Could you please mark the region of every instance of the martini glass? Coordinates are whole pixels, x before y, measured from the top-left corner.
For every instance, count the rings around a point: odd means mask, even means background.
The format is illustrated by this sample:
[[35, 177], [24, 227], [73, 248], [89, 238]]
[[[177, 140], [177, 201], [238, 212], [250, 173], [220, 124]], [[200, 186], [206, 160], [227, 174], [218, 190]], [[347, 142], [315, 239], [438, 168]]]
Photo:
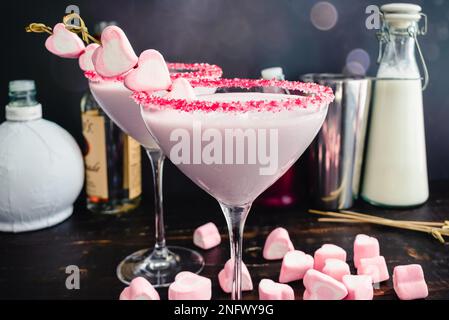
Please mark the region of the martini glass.
[[[204, 263], [203, 257], [196, 251], [183, 247], [166, 245], [163, 209], [163, 195], [162, 191], [164, 155], [146, 128], [141, 116], [140, 107], [130, 97], [132, 92], [124, 86], [122, 78], [104, 79], [92, 72], [88, 72], [86, 76], [89, 80], [90, 90], [104, 112], [127, 134], [139, 142], [144, 148], [151, 162], [154, 188], [155, 232], [155, 244], [153, 248], [139, 250], [126, 257], [117, 267], [117, 276], [123, 283], [128, 284], [136, 277], [142, 276], [148, 280], [156, 287], [165, 287], [172, 283], [176, 274], [182, 271], [187, 271], [198, 273], [202, 270]], [[183, 77], [190, 79], [212, 79], [221, 77], [221, 69], [215, 65], [201, 64], [167, 63], [172, 79]], [[212, 88], [196, 88], [198, 94], [211, 92]]]
[[214, 94], [198, 96], [192, 101], [137, 94], [133, 96], [142, 107], [142, 116], [148, 129], [163, 151], [184, 174], [218, 201], [226, 219], [229, 232], [231, 258], [234, 262], [232, 298], [241, 300], [242, 235], [245, 221], [254, 200], [285, 173], [298, 159], [312, 141], [322, 125], [327, 113], [328, 104], [334, 99], [332, 89], [315, 84], [272, 80], [223, 79], [215, 81], [190, 81], [193, 87], [217, 88]]

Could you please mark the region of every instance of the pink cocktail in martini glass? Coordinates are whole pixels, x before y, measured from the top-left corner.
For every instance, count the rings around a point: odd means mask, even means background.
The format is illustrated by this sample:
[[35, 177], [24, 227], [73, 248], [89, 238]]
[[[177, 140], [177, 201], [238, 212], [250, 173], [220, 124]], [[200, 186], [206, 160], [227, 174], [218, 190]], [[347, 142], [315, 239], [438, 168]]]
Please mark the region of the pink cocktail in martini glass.
[[[162, 191], [164, 155], [158, 145], [148, 131], [142, 119], [139, 105], [131, 98], [132, 92], [124, 86], [123, 77], [112, 79], [105, 79], [99, 76], [94, 71], [90, 71], [85, 74], [89, 81], [90, 90], [104, 112], [127, 134], [136, 140], [144, 147], [152, 165], [154, 189], [155, 209], [155, 248], [139, 250], [124, 259], [117, 268], [117, 275], [120, 280], [127, 284], [136, 277], [141, 276], [146, 278], [156, 287], [162, 287], [167, 286], [174, 281], [176, 274], [181, 271], [189, 271], [197, 273], [201, 271], [204, 265], [204, 260], [198, 252], [184, 247], [167, 246], [165, 240], [165, 231], [163, 215], [163, 200]], [[221, 77], [222, 71], [218, 66], [206, 64], [167, 63], [172, 80], [180, 77], [190, 79], [216, 79]], [[198, 95], [214, 92], [214, 88], [203, 88], [199, 87], [195, 89]]]
[[[149, 130], [162, 150], [181, 171], [218, 201], [226, 218], [231, 242], [231, 257], [235, 262], [232, 299], [241, 299], [241, 282], [242, 236], [244, 223], [254, 200], [285, 173], [298, 159], [312, 141], [322, 125], [327, 113], [328, 104], [334, 99], [331, 89], [316, 84], [282, 81], [235, 79], [223, 79], [215, 81], [190, 81], [193, 87], [217, 88], [216, 93], [197, 96], [194, 100], [172, 99], [135, 93], [134, 98], [142, 105], [142, 116]], [[264, 91], [277, 92], [281, 93], [264, 93]]]

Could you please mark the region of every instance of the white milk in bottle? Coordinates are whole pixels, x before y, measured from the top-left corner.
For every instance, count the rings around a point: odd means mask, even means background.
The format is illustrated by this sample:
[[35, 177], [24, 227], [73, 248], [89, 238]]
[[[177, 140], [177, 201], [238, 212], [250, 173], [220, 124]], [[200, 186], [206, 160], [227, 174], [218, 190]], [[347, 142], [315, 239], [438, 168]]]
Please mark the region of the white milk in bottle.
[[[389, 4], [381, 7], [383, 14], [383, 28], [380, 34], [382, 39], [386, 44], [374, 86], [372, 112], [366, 158], [362, 196], [365, 200], [375, 205], [393, 207], [405, 207], [419, 205], [425, 202], [428, 198], [428, 180], [427, 169], [421, 76], [415, 57], [415, 48], [418, 43], [415, 36], [426, 33], [418, 28], [418, 23], [421, 18], [421, 7], [410, 4]], [[426, 84], [428, 78], [426, 69], [424, 64]], [[420, 49], [418, 44], [418, 51], [421, 57]]]

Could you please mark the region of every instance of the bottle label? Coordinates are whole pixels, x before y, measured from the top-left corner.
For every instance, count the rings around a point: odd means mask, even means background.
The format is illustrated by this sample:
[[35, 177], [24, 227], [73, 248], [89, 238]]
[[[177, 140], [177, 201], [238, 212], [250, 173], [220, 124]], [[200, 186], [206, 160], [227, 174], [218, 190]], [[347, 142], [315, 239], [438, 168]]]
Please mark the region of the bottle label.
[[137, 141], [130, 137], [126, 135], [124, 146], [124, 189], [129, 189], [129, 198], [133, 199], [137, 197], [141, 194], [142, 190], [141, 185], [141, 150], [140, 145]]
[[84, 158], [85, 162], [86, 182], [86, 192], [89, 197], [97, 197], [103, 199], [108, 199], [108, 182], [107, 169], [106, 148], [105, 125], [105, 121], [103, 116], [99, 114], [98, 110], [91, 110], [83, 113], [82, 118], [83, 135], [86, 141], [86, 148]]

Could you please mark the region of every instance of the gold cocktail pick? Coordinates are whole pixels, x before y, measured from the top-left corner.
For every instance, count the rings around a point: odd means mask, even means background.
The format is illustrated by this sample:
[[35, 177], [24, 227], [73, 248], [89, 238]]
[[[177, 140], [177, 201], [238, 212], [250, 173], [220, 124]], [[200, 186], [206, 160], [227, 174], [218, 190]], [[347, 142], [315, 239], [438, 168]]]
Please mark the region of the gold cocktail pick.
[[[79, 14], [75, 13], [71, 13], [63, 17], [62, 23], [65, 25], [66, 29], [81, 36], [82, 40], [87, 44], [91, 42], [98, 43], [96, 44], [101, 44], [101, 42], [91, 35], [89, 33], [84, 21]], [[25, 27], [26, 32], [39, 33], [44, 33], [52, 34], [52, 28], [42, 23], [32, 23]], [[80, 25], [76, 25], [70, 24], [70, 21], [74, 19], [79, 19]]]

